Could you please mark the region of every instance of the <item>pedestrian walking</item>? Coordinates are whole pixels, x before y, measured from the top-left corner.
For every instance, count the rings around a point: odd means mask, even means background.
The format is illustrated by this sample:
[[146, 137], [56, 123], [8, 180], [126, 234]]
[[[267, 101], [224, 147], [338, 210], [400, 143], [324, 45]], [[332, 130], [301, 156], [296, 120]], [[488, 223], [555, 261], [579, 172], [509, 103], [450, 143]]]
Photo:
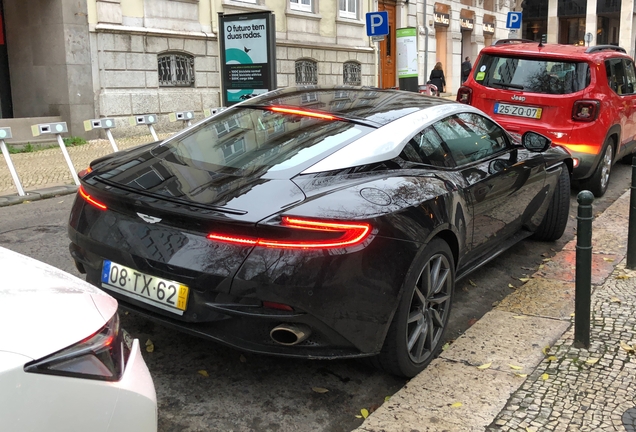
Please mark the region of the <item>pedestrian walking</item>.
[[437, 96], [440, 96], [440, 93], [445, 91], [446, 84], [441, 62], [437, 62], [430, 74], [429, 82], [433, 84], [437, 87]]
[[461, 73], [462, 83], [464, 83], [468, 78], [470, 74], [472, 67], [470, 60], [470, 57], [466, 57], [464, 62], [461, 65]]

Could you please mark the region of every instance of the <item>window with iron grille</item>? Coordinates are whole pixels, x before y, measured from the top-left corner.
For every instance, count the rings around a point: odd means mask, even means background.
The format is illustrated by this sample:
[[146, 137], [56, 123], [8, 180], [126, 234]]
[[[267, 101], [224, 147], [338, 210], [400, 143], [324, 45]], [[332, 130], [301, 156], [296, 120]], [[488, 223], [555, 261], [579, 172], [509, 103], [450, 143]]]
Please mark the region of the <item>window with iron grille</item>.
[[356, 62], [345, 62], [343, 66], [343, 83], [349, 85], [361, 85], [361, 64]]
[[159, 85], [170, 87], [189, 87], [193, 86], [195, 81], [194, 68], [194, 57], [188, 54], [176, 53], [165, 53], [158, 55], [158, 67]]
[[295, 74], [296, 84], [303, 85], [316, 85], [318, 81], [317, 78], [317, 62], [310, 60], [297, 60], [295, 63]]

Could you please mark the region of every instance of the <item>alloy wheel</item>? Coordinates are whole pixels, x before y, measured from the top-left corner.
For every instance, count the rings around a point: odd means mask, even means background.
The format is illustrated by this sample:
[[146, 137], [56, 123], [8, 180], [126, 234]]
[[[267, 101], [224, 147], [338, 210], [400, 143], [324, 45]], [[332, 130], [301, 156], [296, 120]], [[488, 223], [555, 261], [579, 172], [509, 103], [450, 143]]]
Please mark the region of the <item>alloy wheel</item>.
[[415, 363], [421, 363], [427, 360], [435, 351], [437, 346], [440, 342], [449, 314], [452, 288], [451, 271], [449, 262], [445, 255], [439, 253], [432, 256], [424, 267], [415, 286], [411, 301], [407, 323], [406, 335], [407, 349], [411, 360]]
[[611, 145], [607, 145], [603, 158], [600, 163], [601, 163], [601, 168], [600, 185], [602, 190], [606, 189], [609, 181], [612, 164], [613, 154], [613, 148]]

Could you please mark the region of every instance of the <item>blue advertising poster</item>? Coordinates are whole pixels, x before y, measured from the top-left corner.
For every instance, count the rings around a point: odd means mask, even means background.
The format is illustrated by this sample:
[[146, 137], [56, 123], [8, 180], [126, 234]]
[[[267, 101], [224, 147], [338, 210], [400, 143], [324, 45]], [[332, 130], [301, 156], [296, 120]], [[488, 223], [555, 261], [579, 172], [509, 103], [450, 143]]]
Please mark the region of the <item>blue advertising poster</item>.
[[224, 100], [227, 106], [234, 104], [266, 92], [275, 88], [276, 75], [275, 68], [275, 51], [271, 49], [271, 39], [270, 34], [275, 34], [269, 14], [259, 13], [255, 14], [225, 15], [219, 23], [222, 35], [222, 57], [224, 92]]

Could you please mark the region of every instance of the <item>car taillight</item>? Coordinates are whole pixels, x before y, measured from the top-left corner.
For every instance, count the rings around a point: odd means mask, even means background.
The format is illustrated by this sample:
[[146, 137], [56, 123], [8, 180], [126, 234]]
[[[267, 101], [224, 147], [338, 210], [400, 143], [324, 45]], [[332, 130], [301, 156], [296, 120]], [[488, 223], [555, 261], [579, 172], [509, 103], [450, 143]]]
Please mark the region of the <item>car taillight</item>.
[[282, 220], [282, 227], [289, 228], [296, 232], [285, 234], [284, 238], [268, 237], [251, 237], [232, 234], [214, 233], [209, 234], [207, 238], [212, 240], [248, 246], [258, 246], [270, 248], [318, 249], [340, 248], [354, 246], [362, 243], [368, 238], [372, 230], [370, 224], [364, 222], [342, 221], [327, 221], [284, 216]]
[[572, 115], [572, 119], [576, 121], [587, 122], [595, 121], [599, 114], [600, 110], [600, 102], [596, 100], [579, 100], [574, 102], [573, 106]]
[[124, 331], [119, 329], [119, 318], [116, 313], [104, 327], [89, 337], [71, 346], [45, 357], [26, 364], [24, 368], [25, 372], [110, 381], [118, 381], [123, 374], [126, 358], [126, 350], [124, 340]]
[[463, 86], [458, 89], [456, 100], [458, 102], [466, 104], [470, 104], [472, 100], [472, 89], [468, 87]]
[[80, 186], [78, 190], [79, 195], [90, 204], [102, 210], [106, 210], [107, 206], [104, 204], [100, 202], [95, 199], [84, 190], [83, 186]]
[[90, 166], [78, 172], [78, 177], [81, 178], [85, 177], [87, 175], [91, 172], [92, 172], [92, 168]]

